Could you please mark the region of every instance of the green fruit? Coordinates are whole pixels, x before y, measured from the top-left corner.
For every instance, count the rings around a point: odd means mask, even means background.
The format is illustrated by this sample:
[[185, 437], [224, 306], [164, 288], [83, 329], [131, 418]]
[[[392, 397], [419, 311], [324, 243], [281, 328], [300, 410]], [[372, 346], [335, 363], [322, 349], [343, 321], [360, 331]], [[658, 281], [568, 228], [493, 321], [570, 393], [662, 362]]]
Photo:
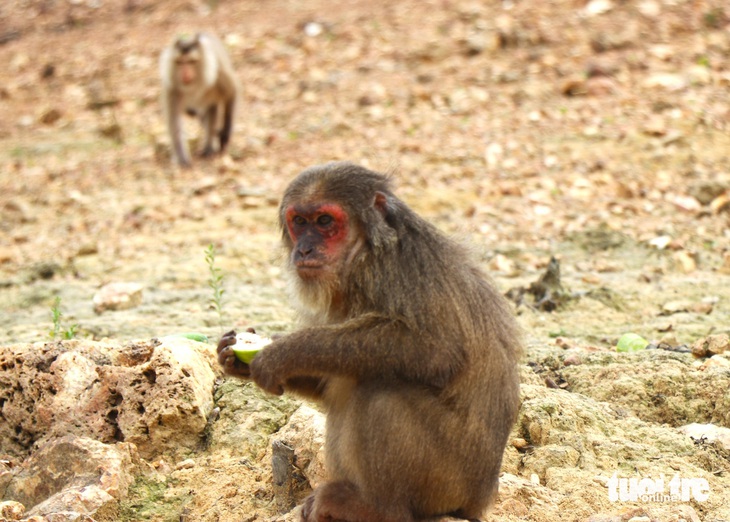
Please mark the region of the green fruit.
[[250, 364], [254, 358], [266, 345], [259, 345], [257, 346], [249, 344], [242, 344], [240, 348], [232, 347], [232, 350], [238, 359], [247, 364]]
[[622, 335], [617, 344], [616, 348], [617, 352], [635, 352], [644, 350], [649, 343], [647, 340], [637, 334], [631, 333], [627, 333]]
[[178, 334], [173, 334], [166, 337], [173, 338], [185, 338], [199, 342], [204, 343], [208, 343], [209, 339], [206, 335], [198, 333], [182, 333]]
[[261, 337], [256, 334], [248, 332], [242, 332], [236, 335], [236, 343], [230, 347], [238, 359], [249, 365], [256, 355], [264, 348], [271, 343], [271, 339]]

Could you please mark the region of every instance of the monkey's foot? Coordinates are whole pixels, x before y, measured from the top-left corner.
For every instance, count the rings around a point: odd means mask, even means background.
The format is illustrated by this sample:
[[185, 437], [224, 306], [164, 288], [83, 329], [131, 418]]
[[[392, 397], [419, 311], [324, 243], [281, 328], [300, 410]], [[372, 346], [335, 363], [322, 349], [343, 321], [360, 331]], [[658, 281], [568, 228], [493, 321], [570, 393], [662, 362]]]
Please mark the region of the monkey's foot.
[[404, 505], [399, 508], [391, 506], [386, 512], [366, 503], [355, 486], [347, 481], [338, 481], [324, 484], [317, 489], [304, 503], [301, 515], [301, 522], [415, 522], [408, 507]]
[[203, 158], [207, 158], [211, 157], [216, 154], [216, 153], [215, 149], [211, 146], [207, 146], [201, 151], [200, 156]]

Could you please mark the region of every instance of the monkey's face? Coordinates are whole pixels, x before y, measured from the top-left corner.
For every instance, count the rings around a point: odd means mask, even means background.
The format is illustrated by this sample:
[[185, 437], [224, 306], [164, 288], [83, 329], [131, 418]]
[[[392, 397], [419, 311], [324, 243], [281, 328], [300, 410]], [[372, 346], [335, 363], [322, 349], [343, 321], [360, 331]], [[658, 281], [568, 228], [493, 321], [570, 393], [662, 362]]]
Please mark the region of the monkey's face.
[[351, 231], [348, 215], [343, 207], [335, 203], [318, 203], [316, 204], [293, 204], [286, 208], [285, 213], [286, 227], [292, 243], [291, 257], [290, 261], [300, 278], [307, 280], [323, 280], [338, 275], [349, 250]]
[[178, 80], [177, 85], [188, 86], [195, 84], [198, 79], [198, 72], [200, 65], [200, 58], [199, 53], [196, 49], [187, 52], [178, 56], [175, 61], [175, 70]]

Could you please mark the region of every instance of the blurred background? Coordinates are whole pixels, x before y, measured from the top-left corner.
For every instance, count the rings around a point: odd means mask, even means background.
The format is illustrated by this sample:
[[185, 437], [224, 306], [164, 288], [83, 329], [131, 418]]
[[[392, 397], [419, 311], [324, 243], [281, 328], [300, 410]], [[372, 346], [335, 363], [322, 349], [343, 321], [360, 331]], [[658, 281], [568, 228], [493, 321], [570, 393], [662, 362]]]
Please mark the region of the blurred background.
[[[592, 346], [609, 347], [623, 331], [636, 331], [650, 340], [675, 335], [677, 344], [688, 343], [728, 322], [726, 279], [730, 266], [728, 223], [730, 173], [730, 8], [723, 0], [385, 1], [266, 0], [198, 1], [5, 0], [0, 8], [0, 285], [0, 343], [45, 340], [51, 327], [51, 308], [58, 297], [65, 322], [78, 325], [78, 338], [144, 338], [194, 329], [216, 338], [222, 327], [254, 326], [267, 332], [290, 329], [293, 320], [280, 273], [276, 205], [284, 187], [302, 168], [327, 161], [347, 159], [393, 175], [399, 195], [429, 220], [466, 243], [504, 291], [536, 281], [554, 254], [559, 259], [564, 287], [581, 298], [550, 315], [523, 305], [517, 309], [533, 343], [549, 343], [558, 335]], [[159, 54], [178, 34], [210, 30], [224, 41], [244, 90], [228, 155], [208, 160], [196, 158], [190, 171], [174, 169], [160, 105]], [[102, 284], [133, 281], [144, 287], [142, 304], [129, 310], [96, 314], [91, 300]], [[223, 279], [222, 322], [211, 306], [204, 249], [213, 243]], [[199, 125], [190, 120], [189, 136], [199, 136]]]

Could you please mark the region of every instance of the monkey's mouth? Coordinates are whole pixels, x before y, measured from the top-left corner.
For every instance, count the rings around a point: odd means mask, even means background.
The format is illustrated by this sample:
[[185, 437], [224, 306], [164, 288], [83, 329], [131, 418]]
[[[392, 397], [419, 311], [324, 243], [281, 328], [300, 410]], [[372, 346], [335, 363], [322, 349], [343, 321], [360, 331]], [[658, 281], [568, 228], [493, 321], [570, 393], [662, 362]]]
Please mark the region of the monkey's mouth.
[[323, 263], [312, 261], [301, 261], [295, 264], [297, 273], [300, 277], [307, 279], [308, 278], [315, 278], [319, 277], [323, 274], [325, 266]]
[[319, 269], [323, 268], [326, 264], [325, 260], [314, 256], [310, 256], [306, 257], [302, 256], [303, 257], [296, 258], [292, 260], [294, 265], [297, 270], [310, 268], [315, 269]]

